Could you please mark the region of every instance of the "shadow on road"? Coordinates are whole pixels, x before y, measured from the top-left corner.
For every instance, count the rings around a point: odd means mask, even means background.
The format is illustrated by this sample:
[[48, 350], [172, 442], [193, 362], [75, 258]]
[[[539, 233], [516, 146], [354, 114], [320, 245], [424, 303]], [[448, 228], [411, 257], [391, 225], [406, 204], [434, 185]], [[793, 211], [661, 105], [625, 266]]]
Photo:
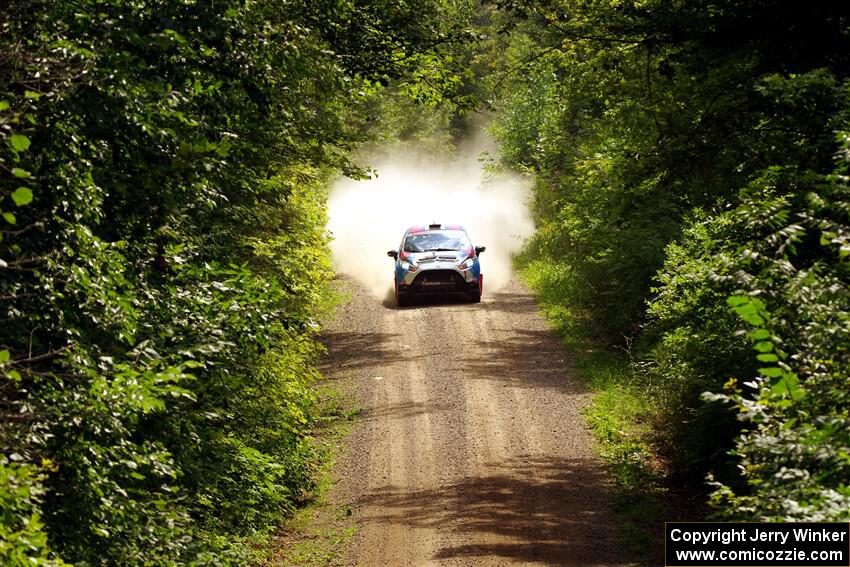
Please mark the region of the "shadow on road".
[[587, 392], [586, 388], [576, 380], [568, 378], [569, 366], [569, 355], [557, 337], [547, 330], [502, 329], [494, 328], [487, 340], [476, 341], [464, 363], [467, 370], [467, 376], [472, 379], [492, 380], [508, 385], [523, 388], [553, 388], [572, 394], [583, 394]]
[[398, 357], [397, 350], [392, 346], [398, 335], [390, 333], [374, 332], [365, 333], [359, 332], [344, 332], [322, 331], [319, 341], [328, 349], [327, 355], [323, 357], [318, 369], [326, 375], [328, 371], [340, 368], [346, 368], [357, 369], [375, 367], [383, 362], [390, 362]]
[[362, 421], [367, 422], [375, 421], [376, 422], [398, 420], [411, 420], [423, 415], [434, 415], [452, 410], [450, 404], [441, 404], [409, 401], [395, 404], [383, 405], [376, 407], [369, 408], [363, 411], [360, 417]]
[[395, 524], [409, 527], [437, 529], [450, 534], [435, 552], [433, 559], [469, 558], [499, 558], [520, 562], [544, 562], [550, 565], [579, 566], [618, 564], [613, 529], [603, 523], [605, 502], [600, 502], [600, 486], [605, 486], [605, 477], [601, 469], [589, 461], [565, 458], [519, 458], [507, 462], [490, 464], [491, 474], [465, 478], [457, 483], [433, 490], [407, 490], [390, 486], [378, 489], [364, 496], [360, 503], [366, 510], [379, 511], [363, 517], [364, 522]]

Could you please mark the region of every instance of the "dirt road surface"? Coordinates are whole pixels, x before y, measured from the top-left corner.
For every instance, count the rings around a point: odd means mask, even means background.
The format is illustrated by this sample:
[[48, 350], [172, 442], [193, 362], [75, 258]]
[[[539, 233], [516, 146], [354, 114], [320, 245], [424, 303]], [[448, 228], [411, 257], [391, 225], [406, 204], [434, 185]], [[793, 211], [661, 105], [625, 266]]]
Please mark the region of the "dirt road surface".
[[540, 316], [529, 292], [516, 281], [479, 304], [468, 304], [463, 296], [429, 299], [398, 310], [393, 301], [379, 301], [354, 284], [348, 285], [353, 297], [323, 334], [329, 352], [322, 369], [328, 378], [353, 380], [364, 412], [349, 441], [347, 455], [338, 465], [331, 497], [349, 503], [358, 528], [344, 565], [562, 565], [586, 567], [620, 565], [603, 469], [592, 451], [591, 440], [580, 412], [588, 396], [571, 376], [563, 347]]

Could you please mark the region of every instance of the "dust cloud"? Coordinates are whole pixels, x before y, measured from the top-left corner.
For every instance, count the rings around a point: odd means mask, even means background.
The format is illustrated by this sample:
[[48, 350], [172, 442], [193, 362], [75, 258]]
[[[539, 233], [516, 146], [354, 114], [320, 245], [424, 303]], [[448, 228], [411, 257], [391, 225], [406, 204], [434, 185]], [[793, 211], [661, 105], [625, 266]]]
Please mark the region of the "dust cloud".
[[528, 209], [528, 182], [516, 175], [494, 173], [485, 166], [487, 159], [479, 144], [453, 159], [413, 152], [409, 150], [387, 151], [368, 160], [377, 172], [372, 179], [360, 181], [342, 178], [333, 186], [329, 200], [329, 229], [334, 237], [331, 246], [336, 269], [358, 280], [378, 299], [385, 299], [392, 290], [393, 261], [385, 252], [398, 248], [404, 231], [411, 226], [433, 223], [460, 224], [466, 228], [474, 245], [488, 247], [480, 257], [484, 277], [484, 299], [509, 281], [511, 270], [511, 257], [533, 233], [534, 227]]

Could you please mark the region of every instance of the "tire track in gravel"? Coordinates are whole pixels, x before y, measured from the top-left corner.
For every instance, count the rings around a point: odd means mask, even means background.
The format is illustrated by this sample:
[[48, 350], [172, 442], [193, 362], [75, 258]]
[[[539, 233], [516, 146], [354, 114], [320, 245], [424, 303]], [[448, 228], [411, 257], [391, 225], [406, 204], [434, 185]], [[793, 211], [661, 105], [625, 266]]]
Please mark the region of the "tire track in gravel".
[[563, 347], [538, 313], [531, 294], [515, 280], [508, 287], [476, 304], [466, 303], [462, 296], [427, 299], [400, 310], [390, 301], [380, 302], [352, 282], [346, 282], [353, 296], [322, 334], [329, 353], [321, 369], [329, 379], [352, 382], [363, 410], [361, 420], [348, 441], [347, 453], [336, 468], [330, 499], [352, 508], [358, 531], [350, 545], [350, 554], [336, 562], [345, 565], [557, 565], [586, 567], [625, 565], [616, 545], [605, 474], [591, 447], [591, 439], [580, 412], [589, 397], [571, 376]]

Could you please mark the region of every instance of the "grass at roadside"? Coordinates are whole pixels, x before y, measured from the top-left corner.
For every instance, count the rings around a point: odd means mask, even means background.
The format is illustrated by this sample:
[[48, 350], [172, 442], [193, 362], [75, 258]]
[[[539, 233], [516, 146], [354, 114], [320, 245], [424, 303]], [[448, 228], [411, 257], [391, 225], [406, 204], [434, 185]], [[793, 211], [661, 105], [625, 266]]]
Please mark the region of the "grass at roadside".
[[[308, 504], [298, 510], [280, 526], [275, 536], [264, 547], [269, 550], [262, 564], [277, 567], [302, 566], [306, 567], [334, 565], [341, 561], [348, 543], [356, 532], [356, 528], [350, 507], [333, 502], [328, 496], [333, 483], [333, 469], [341, 457], [344, 449], [344, 441], [352, 429], [360, 410], [356, 401], [345, 385], [333, 385], [323, 382], [315, 384], [317, 425], [312, 433], [316, 449], [318, 466], [314, 491], [303, 498]], [[336, 309], [350, 300], [351, 295], [342, 281], [338, 279], [330, 282], [323, 290], [317, 305], [317, 314], [323, 326], [335, 316]]]
[[557, 268], [532, 261], [520, 267], [520, 275], [534, 292], [542, 313], [573, 355], [573, 365], [579, 377], [593, 393], [592, 401], [585, 411], [586, 419], [595, 439], [597, 451], [605, 463], [615, 489], [613, 507], [620, 520], [621, 543], [627, 556], [638, 564], [651, 565], [659, 562], [663, 539], [663, 521], [674, 517], [664, 485], [663, 467], [653, 454], [651, 419], [653, 415], [653, 401], [634, 374], [627, 353], [602, 348], [582, 331], [582, 314], [567, 307], [574, 294]]
[[321, 424], [314, 433], [320, 463], [315, 490], [309, 497], [310, 503], [298, 511], [282, 525], [272, 547], [274, 555], [264, 564], [282, 567], [295, 566], [304, 567], [334, 565], [344, 554], [348, 543], [356, 532], [356, 528], [350, 507], [334, 502], [328, 497], [333, 481], [332, 472], [341, 455], [344, 440], [350, 432], [359, 411], [353, 401], [337, 390], [322, 384], [317, 390]]
[[663, 468], [653, 454], [651, 442], [652, 431], [649, 422], [652, 412], [652, 400], [638, 387], [634, 385], [632, 371], [626, 357], [617, 352], [586, 350], [577, 352], [575, 366], [594, 394], [591, 404], [584, 413], [595, 438], [597, 450], [605, 463], [615, 487], [614, 509], [623, 522], [620, 528], [621, 542], [628, 557], [643, 565], [657, 565], [663, 539], [663, 521], [674, 517], [663, 483]]

